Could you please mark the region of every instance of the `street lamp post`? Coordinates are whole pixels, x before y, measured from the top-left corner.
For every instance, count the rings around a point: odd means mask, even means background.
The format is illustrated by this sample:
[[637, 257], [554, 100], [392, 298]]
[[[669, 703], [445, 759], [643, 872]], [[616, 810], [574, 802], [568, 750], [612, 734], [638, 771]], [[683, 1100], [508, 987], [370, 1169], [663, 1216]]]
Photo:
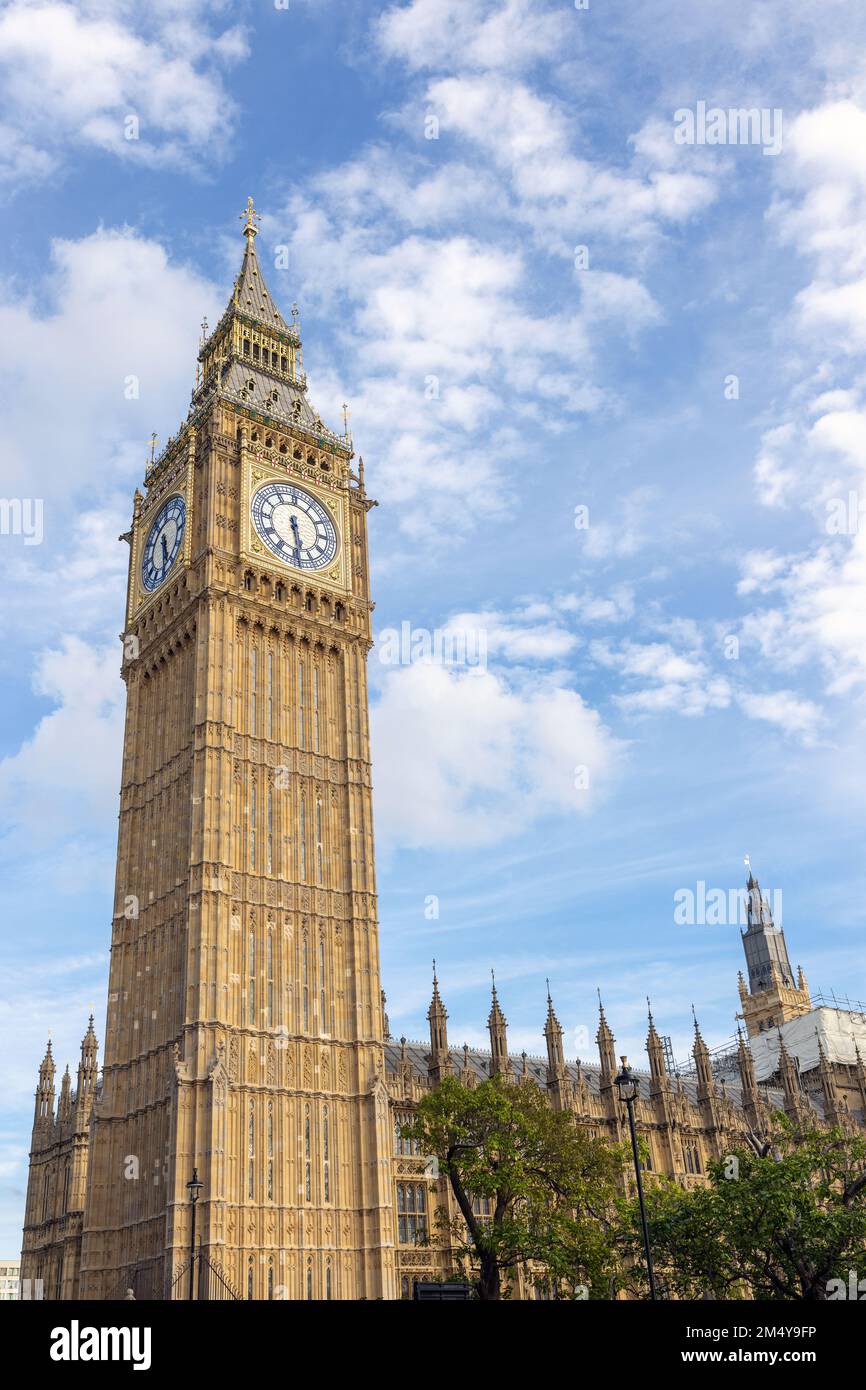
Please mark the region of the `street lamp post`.
[[192, 1302], [194, 1295], [195, 1249], [196, 1219], [196, 1206], [203, 1184], [197, 1177], [197, 1167], [194, 1167], [192, 1177], [186, 1185], [191, 1205], [191, 1240], [190, 1255], [189, 1288], [188, 1299]]
[[649, 1238], [634, 1116], [634, 1105], [639, 1093], [639, 1082], [628, 1066], [627, 1057], [621, 1056], [621, 1072], [614, 1079], [619, 1091], [620, 1098], [627, 1108], [638, 1196], [644, 1246], [651, 1300], [657, 1300], [657, 1294]]

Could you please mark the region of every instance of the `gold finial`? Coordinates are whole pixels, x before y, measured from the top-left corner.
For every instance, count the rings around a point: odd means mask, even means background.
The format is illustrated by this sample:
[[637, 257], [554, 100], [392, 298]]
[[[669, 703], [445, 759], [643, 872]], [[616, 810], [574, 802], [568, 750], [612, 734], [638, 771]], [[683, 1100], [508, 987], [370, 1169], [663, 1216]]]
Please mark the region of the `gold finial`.
[[244, 221], [243, 234], [249, 238], [254, 238], [257, 232], [256, 222], [261, 220], [260, 215], [255, 211], [252, 197], [248, 197], [245, 210], [240, 214], [240, 218]]
[[149, 466], [152, 468], [154, 464], [156, 447], [158, 442], [158, 436], [154, 431], [150, 438], [150, 455]]
[[348, 417], [350, 413], [349, 408], [345, 401], [342, 405], [342, 409], [344, 420], [344, 437], [348, 437]]

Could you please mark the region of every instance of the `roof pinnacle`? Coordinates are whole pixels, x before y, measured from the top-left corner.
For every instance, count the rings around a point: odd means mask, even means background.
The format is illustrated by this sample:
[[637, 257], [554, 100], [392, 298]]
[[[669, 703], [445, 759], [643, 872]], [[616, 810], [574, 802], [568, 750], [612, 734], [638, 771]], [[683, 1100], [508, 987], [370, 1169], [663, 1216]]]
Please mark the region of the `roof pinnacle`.
[[259, 213], [255, 212], [253, 198], [248, 196], [246, 207], [240, 215], [240, 219], [244, 221], [243, 235], [251, 241], [257, 234], [258, 229], [255, 222], [262, 220]]

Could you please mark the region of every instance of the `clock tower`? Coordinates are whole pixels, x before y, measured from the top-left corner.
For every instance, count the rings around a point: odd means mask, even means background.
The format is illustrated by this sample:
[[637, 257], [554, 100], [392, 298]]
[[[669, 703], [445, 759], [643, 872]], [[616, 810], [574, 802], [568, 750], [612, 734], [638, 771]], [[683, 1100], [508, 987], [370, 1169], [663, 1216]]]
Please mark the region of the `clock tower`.
[[204, 330], [188, 419], [151, 464], [133, 505], [123, 669], [127, 698], [103, 1086], [92, 1115], [81, 1255], [81, 1296], [107, 1297], [136, 1271], [136, 1289], [161, 1298], [183, 1274], [192, 1240], [188, 1183], [197, 1172], [196, 1243], [240, 1297], [333, 1299], [394, 1298], [391, 1130], [385, 1081], [374, 866], [366, 671], [371, 629], [363, 462], [354, 473], [350, 438], [327, 429], [308, 400], [297, 311], [287, 323], [266, 285], [255, 247], [257, 216], [250, 200], [244, 215], [245, 252], [229, 304], [213, 331]]

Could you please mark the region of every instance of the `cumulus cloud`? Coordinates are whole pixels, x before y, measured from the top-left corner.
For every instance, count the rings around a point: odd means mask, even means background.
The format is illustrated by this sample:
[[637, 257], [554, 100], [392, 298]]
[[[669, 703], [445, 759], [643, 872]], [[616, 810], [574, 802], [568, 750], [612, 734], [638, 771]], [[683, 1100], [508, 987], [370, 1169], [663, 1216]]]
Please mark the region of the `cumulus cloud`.
[[96, 147], [119, 158], [157, 166], [180, 165], [189, 169], [218, 155], [230, 133], [236, 106], [222, 79], [221, 68], [246, 56], [246, 44], [239, 27], [212, 32], [213, 13], [206, 5], [132, 7], [121, 4], [69, 4], [59, 0], [37, 3], [15, 0], [0, 15], [0, 69], [4, 78], [6, 121], [11, 134], [0, 140], [0, 176], [11, 182], [35, 181], [57, 169], [62, 152], [69, 146]]
[[493, 671], [451, 672], [439, 665], [417, 663], [388, 673], [371, 714], [376, 764], [376, 831], [382, 845], [412, 848], [466, 848], [504, 841], [547, 815], [586, 814], [612, 782], [621, 747], [576, 691], [560, 686], [516, 689]]

